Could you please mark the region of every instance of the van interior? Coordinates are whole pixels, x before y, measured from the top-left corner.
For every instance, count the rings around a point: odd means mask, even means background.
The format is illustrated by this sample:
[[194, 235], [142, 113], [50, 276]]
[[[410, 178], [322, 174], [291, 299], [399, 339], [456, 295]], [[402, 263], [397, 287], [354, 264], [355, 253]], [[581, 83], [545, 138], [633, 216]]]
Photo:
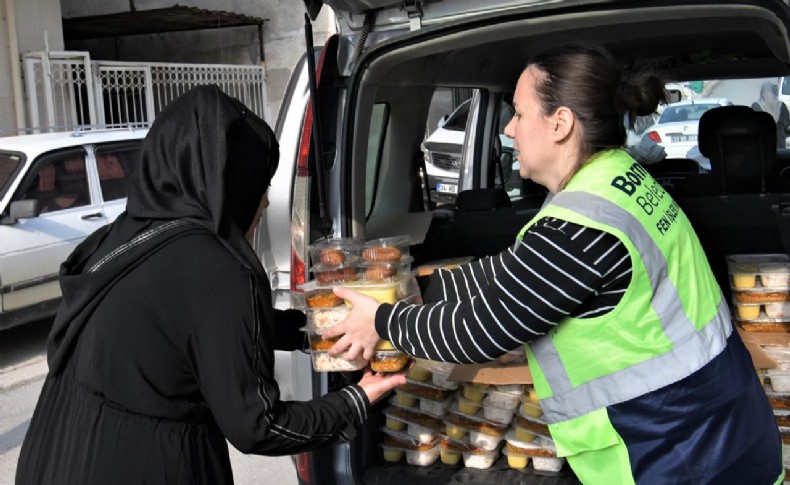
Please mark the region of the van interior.
[[[321, 78], [335, 77], [334, 86], [346, 86], [343, 123], [322, 119], [326, 169], [335, 183], [327, 185], [328, 197], [337, 201], [339, 211], [332, 219], [337, 234], [371, 238], [367, 228], [380, 219], [426, 215], [431, 220], [423, 240], [411, 247], [415, 266], [428, 261], [459, 256], [479, 258], [500, 252], [512, 244], [519, 230], [538, 212], [548, 192], [526, 179], [509, 192], [497, 178], [501, 147], [496, 148], [499, 106], [511, 98], [518, 77], [529, 58], [554, 45], [581, 40], [602, 43], [626, 68], [655, 70], [674, 82], [781, 77], [790, 74], [789, 9], [760, 2], [716, 5], [712, 2], [630, 2], [550, 2], [424, 28], [373, 47], [352, 64], [352, 43], [341, 40]], [[700, 151], [711, 160], [711, 172], [702, 174], [689, 160], [668, 160], [646, 167], [677, 200], [695, 227], [727, 300], [731, 299], [724, 255], [738, 253], [790, 253], [790, 156], [766, 142], [762, 125], [746, 108], [736, 106], [709, 126], [700, 126]], [[426, 468], [384, 462], [376, 445], [384, 420], [380, 412], [375, 414], [360, 437], [345, 452], [350, 472], [358, 482], [377, 484], [493, 483], [497, 481], [531, 484], [577, 483], [568, 469], [558, 474], [510, 470], [502, 459], [489, 470], [474, 470], [437, 464]], [[436, 124], [427, 122], [432, 98], [438, 88], [474, 89], [459, 175], [459, 194], [453, 204], [434, 204], [421, 175], [422, 160], [421, 143]], [[323, 237], [315, 185], [311, 205], [311, 241]], [[335, 89], [321, 93], [323, 113], [330, 113]], [[397, 235], [402, 228], [391, 224], [388, 236]], [[341, 375], [332, 375], [330, 386], [342, 383]], [[312, 455], [318, 461], [329, 459], [317, 452]], [[378, 412], [388, 403], [377, 403]]]

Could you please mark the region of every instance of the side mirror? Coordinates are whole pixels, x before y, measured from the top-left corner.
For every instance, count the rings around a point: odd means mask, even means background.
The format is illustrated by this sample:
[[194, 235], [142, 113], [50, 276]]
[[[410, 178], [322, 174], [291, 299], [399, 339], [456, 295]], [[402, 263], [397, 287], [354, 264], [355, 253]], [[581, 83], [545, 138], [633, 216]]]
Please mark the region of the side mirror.
[[8, 215], [2, 218], [0, 222], [5, 225], [9, 225], [16, 224], [19, 219], [36, 218], [40, 213], [39, 204], [38, 200], [32, 199], [16, 201], [11, 203]]

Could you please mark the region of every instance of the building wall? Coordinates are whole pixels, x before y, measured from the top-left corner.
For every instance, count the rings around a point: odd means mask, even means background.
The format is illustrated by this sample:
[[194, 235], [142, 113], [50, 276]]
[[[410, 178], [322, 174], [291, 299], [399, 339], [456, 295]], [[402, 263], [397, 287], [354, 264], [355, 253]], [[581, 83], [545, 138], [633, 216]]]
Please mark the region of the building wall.
[[[42, 51], [46, 48], [45, 35], [51, 50], [63, 50], [64, 46], [63, 40], [61, 12], [59, 0], [13, 0], [15, 8], [17, 42], [20, 55], [28, 51]], [[12, 0], [0, 0], [0, 129], [4, 132], [11, 132], [17, 129], [13, 92], [9, 30], [6, 2]]]
[[[264, 59], [260, 60], [258, 30], [255, 26], [134, 36], [74, 42], [69, 42], [66, 49], [89, 51], [92, 59], [101, 60], [235, 64], [256, 64], [262, 62], [266, 69], [269, 110], [272, 117], [276, 117], [291, 71], [305, 50], [304, 35], [304, 6], [302, 2], [291, 0], [191, 0], [187, 5], [210, 10], [227, 11], [267, 19], [263, 27], [264, 47]], [[130, 10], [130, 0], [62, 0], [64, 14], [66, 18], [115, 13]], [[324, 8], [313, 26], [315, 44], [321, 46], [334, 30], [334, 19], [329, 8]], [[164, 8], [173, 6], [178, 2], [159, 0], [132, 0], [135, 10]]]

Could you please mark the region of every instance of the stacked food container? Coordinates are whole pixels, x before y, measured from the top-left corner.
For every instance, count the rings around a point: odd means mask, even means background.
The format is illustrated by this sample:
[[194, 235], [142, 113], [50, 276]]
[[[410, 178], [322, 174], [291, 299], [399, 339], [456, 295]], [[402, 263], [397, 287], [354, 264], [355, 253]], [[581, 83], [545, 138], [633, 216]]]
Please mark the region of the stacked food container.
[[[509, 467], [521, 470], [526, 469], [531, 457], [533, 469], [556, 472], [562, 468], [565, 459], [556, 457], [556, 451], [550, 437], [547, 424], [541, 419], [542, 413], [532, 386], [519, 384], [491, 385], [468, 382], [457, 382], [449, 379], [454, 365], [420, 360], [410, 369], [407, 384], [398, 388], [385, 412], [386, 420], [382, 445], [385, 461], [398, 462], [405, 457], [408, 463], [423, 466], [431, 465], [440, 458], [444, 465], [454, 466], [462, 464], [467, 468], [488, 469], [505, 453]], [[390, 438], [398, 437], [395, 433], [404, 433], [423, 446], [421, 453], [410, 460], [408, 455], [409, 449], [401, 438], [399, 449]]]
[[[783, 254], [749, 254], [727, 256], [733, 300], [735, 318], [742, 330], [749, 333], [758, 333], [777, 332], [784, 333], [790, 330], [790, 256]], [[757, 369], [774, 413], [785, 446], [783, 448], [785, 469], [790, 469], [790, 456], [787, 445], [790, 445], [790, 346], [781, 342], [790, 342], [790, 339], [763, 338], [758, 340], [762, 349], [777, 366], [770, 369]]]
[[727, 257], [729, 269], [731, 286], [736, 313], [736, 318], [743, 329], [749, 331], [784, 331], [790, 328], [790, 258], [783, 254], [731, 255]]
[[[346, 287], [372, 297], [383, 303], [394, 303], [398, 301], [411, 301], [419, 294], [410, 268], [413, 260], [409, 254], [409, 237], [396, 237], [364, 242], [357, 239], [338, 238], [328, 239], [310, 246], [310, 254], [313, 265], [311, 269], [314, 279], [302, 286], [304, 292], [307, 320], [304, 330], [307, 334], [314, 370], [319, 372], [360, 370], [368, 365], [368, 361], [360, 357], [352, 361], [345, 360], [342, 356], [332, 357], [327, 352], [334, 344], [336, 340], [322, 337], [325, 331], [341, 322], [348, 314], [351, 305], [334, 294], [333, 289], [338, 286]], [[410, 359], [407, 355], [395, 349], [390, 342], [382, 340], [378, 344], [374, 355], [370, 362], [372, 370], [378, 372], [395, 372], [403, 368]]]

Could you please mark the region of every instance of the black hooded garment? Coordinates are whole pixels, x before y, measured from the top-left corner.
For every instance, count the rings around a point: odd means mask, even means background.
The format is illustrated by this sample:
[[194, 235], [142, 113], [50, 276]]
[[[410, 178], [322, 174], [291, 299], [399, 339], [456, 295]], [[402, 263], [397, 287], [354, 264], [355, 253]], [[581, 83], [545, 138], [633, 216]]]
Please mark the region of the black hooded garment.
[[268, 279], [245, 237], [276, 167], [279, 155], [275, 136], [263, 121], [213, 85], [193, 89], [169, 105], [158, 116], [144, 143], [141, 163], [130, 187], [126, 213], [90, 236], [63, 263], [59, 276], [64, 299], [49, 338], [49, 372], [21, 450], [16, 477], [16, 484], [225, 484], [233, 481], [225, 438], [242, 452], [270, 455], [291, 454], [353, 438], [371, 406], [360, 386], [352, 385], [308, 402], [282, 402], [274, 374], [274, 349], [293, 350], [301, 344], [302, 312], [273, 310]]

